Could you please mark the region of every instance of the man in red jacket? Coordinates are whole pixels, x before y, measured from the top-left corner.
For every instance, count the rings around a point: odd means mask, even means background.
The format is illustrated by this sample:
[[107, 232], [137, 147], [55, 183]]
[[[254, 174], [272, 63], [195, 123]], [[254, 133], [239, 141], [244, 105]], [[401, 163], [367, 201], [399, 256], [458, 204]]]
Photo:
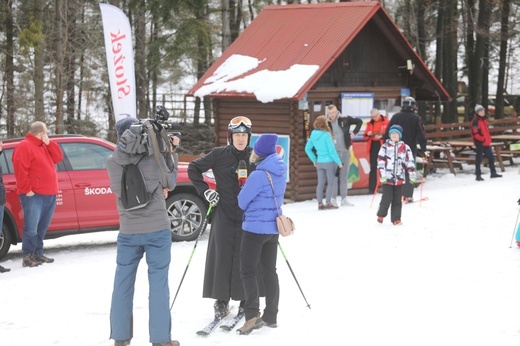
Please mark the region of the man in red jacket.
[[37, 121], [32, 124], [25, 138], [15, 148], [12, 157], [17, 189], [24, 215], [24, 221], [22, 241], [22, 248], [23, 256], [22, 267], [33, 267], [45, 263], [51, 263], [55, 260], [43, 255], [43, 240], [52, 218], [56, 204], [56, 196], [58, 192], [58, 182], [55, 164], [64, 159], [59, 145], [50, 140], [47, 134], [47, 127], [43, 122]]
[[490, 146], [491, 142], [491, 138], [488, 125], [488, 117], [486, 116], [484, 107], [477, 104], [475, 108], [475, 115], [471, 123], [472, 136], [476, 149], [475, 172], [477, 181], [482, 181], [484, 180], [481, 175], [481, 162], [484, 153], [488, 159], [488, 163], [491, 174], [491, 178], [498, 178], [503, 176], [497, 173], [495, 166], [493, 153]]

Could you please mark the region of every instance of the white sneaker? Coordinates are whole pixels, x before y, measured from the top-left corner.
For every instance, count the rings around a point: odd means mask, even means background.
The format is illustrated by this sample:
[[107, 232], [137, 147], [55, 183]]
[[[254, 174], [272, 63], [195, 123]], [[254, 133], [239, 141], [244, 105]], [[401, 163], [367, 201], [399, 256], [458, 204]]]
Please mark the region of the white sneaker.
[[350, 203], [345, 197], [343, 200], [342, 198], [341, 205], [344, 206], [354, 206], [354, 204]]
[[332, 199], [331, 202], [332, 205], [337, 208], [338, 207], [337, 202], [335, 199]]

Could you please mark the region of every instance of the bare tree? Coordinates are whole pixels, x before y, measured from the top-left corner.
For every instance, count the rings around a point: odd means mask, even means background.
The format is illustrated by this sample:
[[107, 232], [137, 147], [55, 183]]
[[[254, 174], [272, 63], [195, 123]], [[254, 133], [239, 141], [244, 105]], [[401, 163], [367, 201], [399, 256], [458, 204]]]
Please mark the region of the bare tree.
[[44, 63], [45, 41], [42, 31], [43, 21], [43, 0], [33, 0], [33, 4], [32, 13], [33, 21], [30, 26], [34, 28], [33, 30], [37, 30], [39, 34], [39, 38], [33, 42], [34, 46], [34, 72], [33, 76], [35, 100], [34, 109], [34, 114], [35, 120], [46, 121], [44, 110]]
[[10, 137], [14, 135], [15, 108], [14, 95], [15, 91], [14, 86], [14, 37], [13, 22], [14, 24], [13, 15], [13, 0], [7, 0], [4, 3], [5, 23], [6, 40], [4, 54], [5, 52], [5, 69], [6, 91], [6, 98], [7, 112], [6, 116], [7, 134]]
[[504, 111], [504, 106], [505, 74], [506, 70], [509, 33], [510, 0], [503, 0], [500, 7], [501, 13], [501, 23], [500, 42], [499, 63], [496, 98], [495, 107], [495, 118], [502, 118]]

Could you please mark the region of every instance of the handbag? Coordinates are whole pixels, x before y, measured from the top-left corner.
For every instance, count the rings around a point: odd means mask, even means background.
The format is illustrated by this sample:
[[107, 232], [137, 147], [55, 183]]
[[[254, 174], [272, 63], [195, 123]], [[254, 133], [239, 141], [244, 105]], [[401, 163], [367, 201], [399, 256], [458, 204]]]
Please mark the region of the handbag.
[[[280, 213], [279, 214], [276, 218], [276, 222], [278, 231], [281, 236], [285, 237], [294, 234], [295, 226], [295, 225], [291, 218], [287, 217], [287, 216]], [[275, 194], [274, 187], [271, 176], [270, 176], [269, 172], [265, 171], [265, 173], [266, 173], [272, 189], [276, 207], [278, 211], [279, 210], [278, 205]]]

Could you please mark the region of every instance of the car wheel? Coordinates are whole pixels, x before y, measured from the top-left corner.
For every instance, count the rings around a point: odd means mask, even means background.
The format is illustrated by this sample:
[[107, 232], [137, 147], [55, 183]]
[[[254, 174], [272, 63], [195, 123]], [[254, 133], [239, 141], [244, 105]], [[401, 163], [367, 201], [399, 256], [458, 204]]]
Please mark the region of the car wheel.
[[187, 193], [181, 193], [170, 196], [167, 200], [167, 208], [172, 234], [172, 241], [191, 241], [197, 239], [205, 220], [207, 208], [201, 198], [193, 194]]
[[0, 259], [4, 258], [8, 252], [10, 248], [11, 244], [11, 234], [6, 224], [4, 223], [2, 228], [2, 232], [0, 234]]

